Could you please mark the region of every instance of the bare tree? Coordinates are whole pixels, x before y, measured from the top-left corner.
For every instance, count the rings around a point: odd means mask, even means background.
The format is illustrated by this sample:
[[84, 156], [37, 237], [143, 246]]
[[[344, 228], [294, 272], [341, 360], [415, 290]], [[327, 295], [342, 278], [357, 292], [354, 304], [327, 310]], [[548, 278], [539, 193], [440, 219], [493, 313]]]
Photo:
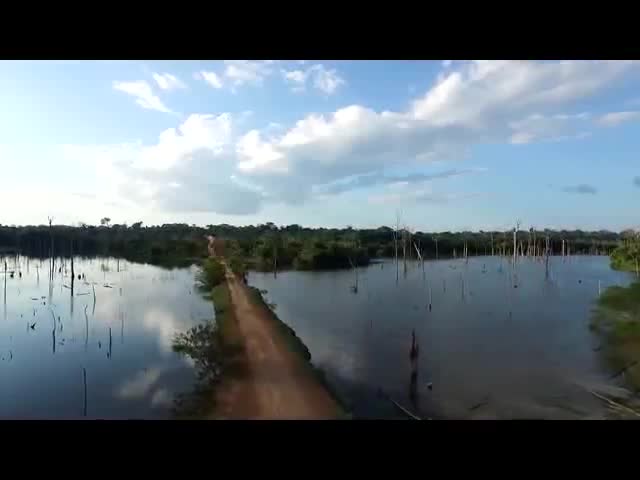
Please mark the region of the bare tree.
[[54, 244], [52, 232], [52, 223], [54, 218], [52, 217], [48, 217], [49, 228], [50, 238], [50, 276], [52, 280], [53, 278], [54, 264]]
[[517, 254], [517, 235], [521, 223], [520, 220], [516, 220], [516, 227], [514, 228], [513, 235], [513, 262], [515, 266]]

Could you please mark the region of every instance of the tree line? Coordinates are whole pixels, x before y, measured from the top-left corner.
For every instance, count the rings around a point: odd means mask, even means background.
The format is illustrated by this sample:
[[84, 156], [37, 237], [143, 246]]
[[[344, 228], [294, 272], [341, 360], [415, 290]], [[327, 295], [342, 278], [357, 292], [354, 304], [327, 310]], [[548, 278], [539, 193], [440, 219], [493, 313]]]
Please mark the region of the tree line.
[[[375, 229], [333, 228], [309, 228], [298, 225], [277, 226], [272, 223], [244, 226], [234, 226], [226, 224], [202, 226], [183, 224], [165, 224], [157, 226], [144, 226], [141, 221], [130, 225], [110, 224], [110, 219], [104, 218], [99, 226], [87, 225], [74, 226], [60, 225], [16, 226], [0, 226], [0, 252], [15, 252], [43, 258], [53, 256], [68, 256], [72, 254], [84, 256], [116, 256], [139, 262], [171, 265], [184, 263], [207, 256], [207, 236], [212, 234], [224, 240], [235, 256], [240, 256], [249, 267], [266, 270], [285, 268], [308, 269], [323, 269], [344, 268], [368, 264], [371, 259], [385, 257], [416, 258], [420, 255], [425, 258], [445, 258], [457, 256], [496, 255], [512, 255], [514, 247], [514, 231], [444, 232], [430, 233], [403, 228], [383, 226]], [[549, 255], [572, 254], [610, 254], [629, 237], [628, 232], [565, 230], [559, 231], [530, 229], [516, 231], [515, 246], [518, 254], [545, 255], [548, 244]]]

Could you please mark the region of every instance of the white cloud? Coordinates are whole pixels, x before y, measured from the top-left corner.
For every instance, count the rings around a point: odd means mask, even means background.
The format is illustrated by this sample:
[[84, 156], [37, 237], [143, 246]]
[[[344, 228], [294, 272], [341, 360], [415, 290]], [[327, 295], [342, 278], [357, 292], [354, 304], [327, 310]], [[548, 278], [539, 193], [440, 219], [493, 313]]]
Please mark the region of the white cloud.
[[161, 74], [157, 73], [153, 73], [152, 76], [155, 81], [160, 89], [164, 90], [169, 91], [177, 89], [186, 89], [187, 87], [185, 83], [184, 83], [174, 75], [167, 73]]
[[114, 89], [128, 94], [136, 98], [136, 103], [143, 108], [160, 111], [160, 112], [171, 113], [170, 109], [164, 105], [160, 98], [154, 95], [151, 87], [148, 82], [141, 80], [140, 81], [124, 82], [117, 81], [113, 82], [113, 87]]
[[517, 132], [519, 133], [514, 133], [510, 138], [510, 143], [515, 144], [526, 144], [531, 142], [535, 137], [533, 134], [524, 132]]
[[297, 70], [289, 71], [281, 70], [281, 72], [286, 83], [287, 83], [292, 87], [292, 91], [297, 92], [304, 91], [309, 71]]
[[507, 117], [516, 118], [541, 108], [551, 109], [591, 95], [638, 65], [633, 61], [574, 61], [552, 62], [515, 61], [475, 61], [463, 64], [460, 69], [442, 76], [440, 81], [421, 98], [414, 102], [413, 111], [415, 118], [424, 120], [434, 125], [462, 125], [481, 128], [488, 119], [494, 123]]
[[[268, 126], [261, 130], [237, 131], [239, 119], [228, 114], [189, 116], [178, 128], [165, 130], [154, 145], [131, 144], [117, 148], [103, 147], [84, 152], [84, 158], [95, 158], [108, 169], [121, 197], [134, 202], [147, 203], [159, 211], [203, 211], [240, 215], [257, 212], [264, 202], [281, 202], [298, 205], [322, 191], [331, 191], [331, 184], [342, 182], [341, 192], [356, 188], [369, 179], [349, 183], [349, 178], [370, 175], [374, 178], [399, 166], [420, 170], [430, 163], [462, 159], [477, 145], [487, 142], [509, 142], [556, 141], [587, 136], [584, 127], [591, 124], [589, 113], [564, 113], [577, 110], [579, 101], [597, 94], [637, 68], [635, 62], [585, 61], [553, 62], [509, 61], [457, 62], [404, 111], [376, 111], [361, 105], [351, 105], [327, 114], [311, 113], [288, 127]], [[406, 201], [444, 201], [420, 190]], [[458, 198], [445, 195], [446, 202]], [[410, 177], [394, 181], [411, 181]], [[241, 79], [255, 78], [248, 74]], [[376, 180], [373, 185], [386, 184]]]
[[314, 87], [329, 95], [333, 94], [340, 86], [345, 84], [347, 82], [341, 77], [340, 77], [335, 69], [327, 69], [321, 64], [312, 67], [313, 73], [313, 81]]
[[341, 85], [346, 84], [346, 81], [339, 75], [335, 69], [328, 69], [321, 64], [317, 64], [311, 66], [304, 70], [297, 69], [288, 71], [283, 69], [281, 73], [286, 83], [291, 87], [293, 92], [300, 92], [305, 90], [308, 82], [316, 89], [328, 95], [335, 93]]
[[631, 121], [634, 121], [640, 119], [640, 111], [623, 111], [619, 112], [614, 112], [603, 115], [598, 119], [598, 123], [603, 126], [611, 127], [614, 126]]
[[208, 71], [197, 72], [194, 76], [196, 79], [205, 81], [207, 83], [212, 87], [218, 89], [222, 88], [223, 84], [222, 80], [219, 75], [214, 72]]
[[532, 114], [522, 119], [516, 121], [510, 122], [509, 126], [514, 132], [510, 138], [511, 144], [526, 144], [535, 141], [557, 141], [586, 138], [587, 132], [582, 131], [588, 126], [587, 121], [592, 117], [588, 112], [576, 114], [560, 114], [550, 115]]
[[449, 68], [452, 64], [452, 60], [443, 60], [442, 62], [442, 66], [445, 68]]
[[231, 179], [236, 170], [231, 115], [224, 113], [218, 115], [192, 114], [178, 128], [170, 128], [160, 133], [156, 143], [151, 145], [139, 143], [110, 146], [66, 146], [64, 152], [66, 157], [93, 161], [104, 182], [109, 185], [111, 197], [123, 199], [161, 211], [202, 212], [216, 212], [226, 214], [244, 214], [256, 212], [261, 200], [261, 194], [242, 183]]
[[259, 61], [237, 60], [225, 61], [226, 67], [224, 71], [224, 75], [232, 83], [234, 87], [239, 87], [246, 84], [251, 85], [258, 86], [262, 85], [264, 79], [273, 73], [273, 68], [270, 66], [275, 62], [271, 61]]
[[252, 149], [238, 149], [239, 169], [257, 182], [268, 185], [268, 190], [292, 202], [303, 200], [314, 185], [320, 185], [353, 175], [368, 173], [398, 164], [417, 165], [436, 160], [459, 158], [475, 144], [490, 141], [531, 141], [535, 138], [548, 140], [564, 136], [569, 132], [584, 137], [584, 132], [564, 126], [571, 123], [580, 125], [590, 118], [588, 114], [562, 114], [556, 110], [598, 92], [638, 65], [632, 62], [584, 61], [547, 63], [520, 61], [480, 61], [462, 64], [460, 68], [444, 76], [405, 112], [376, 111], [355, 104], [328, 115], [311, 114], [277, 137], [265, 138], [256, 130], [246, 135]]

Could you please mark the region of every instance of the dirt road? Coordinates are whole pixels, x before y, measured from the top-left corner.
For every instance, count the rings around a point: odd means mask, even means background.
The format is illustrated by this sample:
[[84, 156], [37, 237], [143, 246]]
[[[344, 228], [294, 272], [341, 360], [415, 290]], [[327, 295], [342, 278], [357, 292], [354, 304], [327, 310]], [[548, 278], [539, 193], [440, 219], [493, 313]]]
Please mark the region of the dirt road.
[[314, 377], [304, 359], [298, 354], [292, 351], [271, 318], [266, 306], [253, 303], [250, 299], [247, 287], [234, 276], [227, 267], [227, 278], [233, 307], [240, 331], [245, 343], [248, 367], [248, 373], [245, 377], [230, 379], [222, 385], [217, 398], [218, 404], [218, 416], [224, 418], [267, 419], [328, 419], [335, 418], [341, 413], [338, 405], [320, 382]]

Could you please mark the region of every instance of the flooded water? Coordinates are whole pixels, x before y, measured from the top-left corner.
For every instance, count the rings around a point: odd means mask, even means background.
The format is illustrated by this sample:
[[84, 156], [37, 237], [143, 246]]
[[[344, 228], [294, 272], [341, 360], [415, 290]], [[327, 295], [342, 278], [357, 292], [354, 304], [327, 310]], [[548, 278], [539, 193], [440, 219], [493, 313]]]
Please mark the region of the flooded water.
[[[248, 283], [267, 291], [266, 297], [282, 320], [292, 327], [309, 348], [314, 363], [325, 371], [327, 378], [356, 417], [394, 418], [398, 413], [389, 398], [424, 417], [435, 418], [601, 418], [604, 414], [602, 404], [585, 390], [584, 386], [606, 384], [609, 373], [599, 354], [599, 339], [588, 328], [599, 290], [612, 285], [629, 285], [632, 275], [610, 270], [608, 257], [582, 257], [551, 258], [547, 280], [544, 263], [528, 259], [520, 259], [514, 272], [507, 258], [489, 257], [425, 262], [424, 274], [419, 262], [411, 262], [405, 277], [401, 263], [397, 283], [395, 263], [389, 261], [359, 269], [357, 294], [351, 290], [356, 278], [353, 271], [325, 272], [282, 272], [277, 275], [251, 272]], [[413, 369], [410, 357], [412, 329], [415, 331], [419, 353]]]
[[[0, 298], [3, 302], [0, 316], [0, 418], [101, 418], [105, 419], [140, 418], [170, 418], [175, 395], [188, 393], [194, 384], [195, 376], [193, 361], [172, 351], [174, 335], [214, 316], [212, 304], [196, 293], [194, 286], [195, 267], [170, 270], [113, 259], [74, 259], [76, 277], [72, 297], [69, 259], [60, 273], [56, 264], [53, 282], [48, 279], [49, 261], [23, 258], [17, 260], [22, 277], [16, 272], [12, 278], [7, 274], [6, 295], [4, 280], [4, 259], [0, 259]], [[9, 271], [16, 269], [14, 257], [6, 259]]]

